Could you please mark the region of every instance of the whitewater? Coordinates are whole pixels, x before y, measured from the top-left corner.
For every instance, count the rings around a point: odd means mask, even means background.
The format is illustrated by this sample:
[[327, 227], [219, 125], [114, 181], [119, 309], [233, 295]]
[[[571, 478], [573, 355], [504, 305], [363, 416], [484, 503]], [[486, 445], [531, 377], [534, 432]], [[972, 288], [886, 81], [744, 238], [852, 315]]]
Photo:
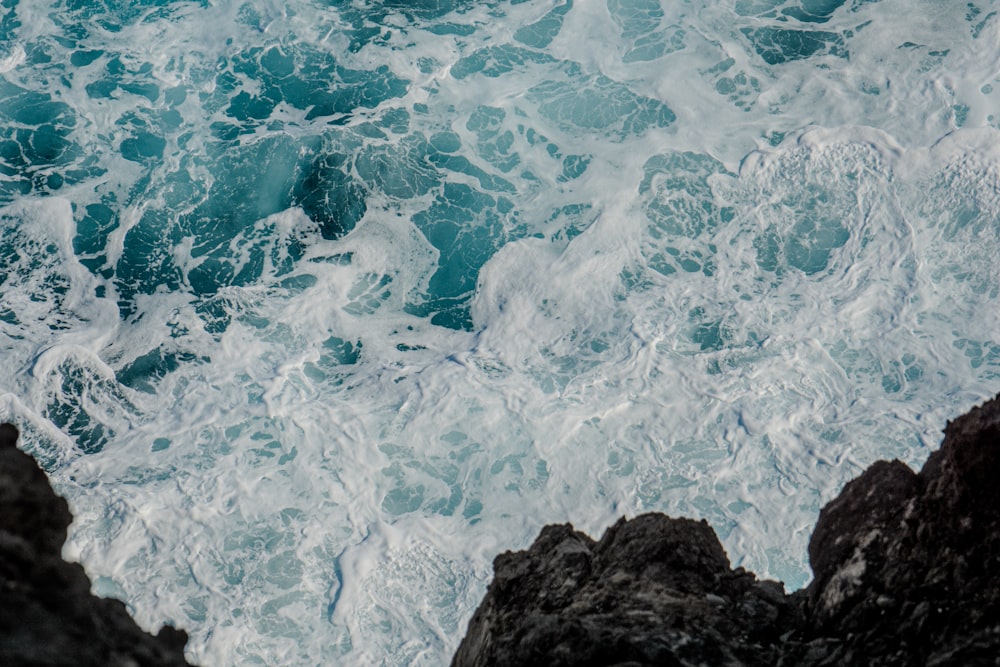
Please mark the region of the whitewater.
[[654, 511], [709, 520], [734, 563], [798, 588], [808, 583], [807, 540], [820, 507], [873, 460], [896, 457], [916, 467], [939, 442], [942, 424], [1000, 390], [1000, 20], [994, 3], [927, 0], [247, 0], [7, 0], [0, 12], [0, 419], [13, 420], [75, 515], [65, 554], [85, 566], [98, 594], [121, 598], [144, 628], [172, 623], [189, 631], [188, 659], [206, 665], [438, 665], [447, 663], [488, 583], [495, 554], [526, 547], [545, 523], [568, 521], [595, 536], [619, 516]]

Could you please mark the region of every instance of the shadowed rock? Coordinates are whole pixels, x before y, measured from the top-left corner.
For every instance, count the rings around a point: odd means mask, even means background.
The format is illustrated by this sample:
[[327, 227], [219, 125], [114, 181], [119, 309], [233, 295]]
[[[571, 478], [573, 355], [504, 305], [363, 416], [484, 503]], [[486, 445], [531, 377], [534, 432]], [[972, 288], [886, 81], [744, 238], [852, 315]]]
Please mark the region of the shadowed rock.
[[188, 665], [183, 655], [187, 634], [166, 626], [155, 637], [144, 632], [135, 624], [120, 601], [95, 597], [90, 592], [91, 584], [80, 564], [63, 562], [61, 552], [72, 518], [65, 500], [55, 494], [46, 476], [33, 459], [16, 447], [18, 432], [12, 424], [1, 424], [0, 429], [0, 665], [7, 667], [99, 666], [104, 667], [179, 667]]
[[453, 667], [497, 665], [1000, 665], [1000, 396], [947, 425], [944, 442], [917, 475], [900, 461], [876, 462], [822, 510], [808, 548], [814, 579], [807, 589], [787, 596], [779, 582], [761, 581], [741, 568], [733, 569], [709, 524], [652, 513], [617, 522], [596, 542], [567, 525], [547, 526], [528, 551], [501, 554], [494, 562], [495, 576], [454, 658]]
[[889, 664], [1000, 665], [1000, 422], [1000, 396], [948, 424], [941, 448], [932, 453], [918, 475], [899, 462], [878, 462], [846, 486], [841, 495], [822, 510], [808, 549], [815, 578], [805, 593], [810, 626], [807, 637], [843, 662], [866, 660]]
[[756, 636], [795, 613], [778, 582], [761, 582], [741, 569], [733, 571], [718, 539], [706, 522], [671, 518], [661, 514], [645, 514], [630, 521], [620, 520], [597, 543], [567, 525], [547, 526], [528, 552], [506, 553], [495, 559], [495, 578], [484, 601], [470, 623], [469, 633], [455, 657], [454, 665], [517, 665], [710, 664], [773, 664], [778, 654], [769, 645], [778, 637]]

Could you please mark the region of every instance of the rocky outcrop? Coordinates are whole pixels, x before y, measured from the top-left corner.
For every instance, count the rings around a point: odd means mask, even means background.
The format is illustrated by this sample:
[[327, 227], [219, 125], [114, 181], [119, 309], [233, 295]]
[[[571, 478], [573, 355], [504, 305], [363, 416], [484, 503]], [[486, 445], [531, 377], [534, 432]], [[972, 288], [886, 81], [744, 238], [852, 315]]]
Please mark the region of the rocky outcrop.
[[780, 583], [757, 581], [753, 575], [740, 569], [733, 571], [719, 541], [707, 523], [649, 513], [629, 521], [619, 520], [598, 543], [567, 525], [547, 526], [527, 552], [506, 553], [495, 559], [495, 577], [455, 657], [453, 665], [569, 665], [776, 664], [777, 629], [793, 623], [797, 608], [788, 602]]
[[877, 661], [886, 664], [961, 665], [1000, 665], [1000, 400], [1000, 396], [948, 424], [941, 448], [932, 453], [918, 475], [898, 461], [877, 463], [847, 485], [839, 496], [822, 510], [808, 548], [814, 579], [804, 594], [809, 624], [805, 635], [814, 650], [828, 654], [841, 664]]
[[105, 667], [178, 667], [188, 665], [183, 655], [187, 634], [166, 626], [155, 637], [144, 632], [135, 624], [120, 601], [95, 597], [90, 593], [91, 585], [82, 567], [61, 559], [61, 551], [72, 518], [65, 500], [55, 494], [44, 473], [30, 456], [17, 449], [18, 430], [8, 423], [0, 426], [0, 665], [12, 667], [98, 666]]
[[808, 548], [814, 579], [808, 588], [788, 596], [779, 582], [759, 581], [752, 573], [732, 568], [713, 530], [705, 523], [652, 513], [616, 523], [597, 542], [567, 525], [547, 526], [527, 551], [501, 554], [494, 562], [495, 576], [454, 658], [453, 667], [505, 665], [1000, 665], [1000, 396], [947, 425], [941, 449], [932, 454], [918, 475], [899, 461], [875, 463], [822, 510]]

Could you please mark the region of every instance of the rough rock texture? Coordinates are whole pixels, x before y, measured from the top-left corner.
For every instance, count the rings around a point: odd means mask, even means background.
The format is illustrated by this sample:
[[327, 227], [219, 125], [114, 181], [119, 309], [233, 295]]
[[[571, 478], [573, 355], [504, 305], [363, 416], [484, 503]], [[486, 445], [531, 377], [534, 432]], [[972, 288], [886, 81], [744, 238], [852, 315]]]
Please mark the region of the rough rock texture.
[[760, 581], [740, 568], [734, 572], [713, 530], [704, 522], [670, 518], [661, 514], [646, 514], [630, 521], [620, 520], [597, 543], [567, 525], [547, 526], [528, 552], [501, 554], [494, 563], [496, 575], [455, 658], [454, 665], [612, 665], [621, 663], [667, 665], [680, 664], [774, 664], [778, 656], [776, 629], [795, 622], [796, 608], [787, 601], [781, 584]]
[[888, 664], [961, 665], [1000, 664], [1000, 396], [948, 424], [941, 448], [930, 456], [918, 475], [900, 462], [878, 462], [846, 486], [839, 497], [823, 508], [808, 548], [815, 579], [806, 591], [810, 639], [842, 664], [877, 661]]
[[120, 601], [94, 597], [90, 592], [91, 586], [82, 566], [61, 560], [61, 550], [72, 518], [65, 500], [55, 494], [44, 473], [30, 456], [16, 449], [17, 431], [10, 423], [0, 426], [0, 664], [5, 667], [52, 666], [152, 667], [188, 665], [183, 655], [187, 634], [166, 626], [155, 637], [144, 632], [135, 624]]
[[453, 660], [453, 667], [504, 665], [1000, 665], [1000, 396], [947, 425], [941, 449], [932, 454], [918, 475], [898, 461], [875, 463], [822, 510], [808, 548], [815, 579], [807, 589], [786, 596], [781, 583], [760, 580], [740, 568], [733, 570], [716, 536], [707, 523], [652, 514], [618, 522], [597, 542], [565, 525], [547, 526], [528, 551], [502, 554], [494, 562], [495, 576]]

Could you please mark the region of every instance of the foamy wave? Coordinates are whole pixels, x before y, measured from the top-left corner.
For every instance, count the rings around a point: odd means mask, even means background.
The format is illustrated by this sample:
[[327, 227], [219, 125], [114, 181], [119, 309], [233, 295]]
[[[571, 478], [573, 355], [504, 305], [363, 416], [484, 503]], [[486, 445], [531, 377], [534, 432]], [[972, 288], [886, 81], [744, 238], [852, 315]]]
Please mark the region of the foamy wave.
[[169, 621], [189, 630], [191, 658], [209, 664], [441, 664], [455, 647], [500, 551], [526, 545], [544, 523], [567, 520], [594, 534], [619, 515], [654, 510], [709, 519], [736, 562], [797, 587], [806, 583], [806, 534], [823, 502], [873, 459], [893, 457], [919, 465], [944, 419], [995, 393], [1000, 371], [997, 286], [1000, 147], [988, 51], [999, 22], [976, 8], [918, 19], [909, 1], [816, 3], [456, 2], [427, 4], [177, 3], [155, 8], [95, 5], [54, 13], [41, 5], [16, 8], [21, 60], [5, 69], [1, 112], [8, 123], [0, 180], [0, 367], [7, 378], [0, 415], [23, 423], [24, 445], [41, 459], [76, 515], [68, 552], [83, 561], [100, 591], [123, 597], [147, 628]]

